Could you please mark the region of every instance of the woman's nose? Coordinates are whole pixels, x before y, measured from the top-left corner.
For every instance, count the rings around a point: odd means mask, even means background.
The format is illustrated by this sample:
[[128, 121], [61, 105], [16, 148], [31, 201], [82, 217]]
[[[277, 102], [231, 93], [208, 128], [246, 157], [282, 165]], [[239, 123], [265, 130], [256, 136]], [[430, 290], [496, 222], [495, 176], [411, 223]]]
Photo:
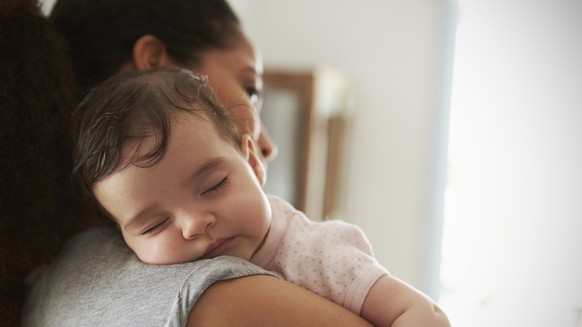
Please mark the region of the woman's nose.
[[269, 134], [266, 128], [262, 126], [261, 132], [257, 143], [261, 151], [261, 154], [265, 162], [271, 161], [277, 156], [278, 152], [278, 148]]
[[193, 239], [199, 236], [207, 234], [210, 228], [216, 223], [216, 219], [214, 215], [210, 213], [198, 213], [192, 214], [185, 215], [183, 224], [182, 229], [184, 239]]

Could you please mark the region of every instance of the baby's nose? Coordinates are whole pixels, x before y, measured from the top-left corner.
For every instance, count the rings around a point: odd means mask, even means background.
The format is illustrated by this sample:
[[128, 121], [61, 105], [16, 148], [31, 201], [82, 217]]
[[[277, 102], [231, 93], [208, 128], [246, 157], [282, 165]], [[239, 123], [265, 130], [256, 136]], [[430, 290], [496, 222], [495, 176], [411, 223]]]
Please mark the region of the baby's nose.
[[216, 219], [213, 214], [207, 213], [201, 214], [189, 215], [185, 217], [182, 229], [184, 238], [190, 240], [207, 233], [211, 226], [215, 225]]

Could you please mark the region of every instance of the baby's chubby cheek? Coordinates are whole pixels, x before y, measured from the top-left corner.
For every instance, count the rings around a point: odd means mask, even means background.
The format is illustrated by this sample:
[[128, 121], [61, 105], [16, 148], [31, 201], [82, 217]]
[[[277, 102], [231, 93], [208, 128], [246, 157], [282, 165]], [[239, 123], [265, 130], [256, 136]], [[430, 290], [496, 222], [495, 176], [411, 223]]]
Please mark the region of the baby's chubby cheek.
[[130, 249], [134, 252], [141, 262], [154, 265], [171, 264], [186, 262], [187, 260], [182, 261], [177, 255], [176, 257], [176, 252], [173, 253], [162, 246], [153, 242], [149, 242], [141, 240], [137, 240], [132, 237], [124, 237], [125, 240]]

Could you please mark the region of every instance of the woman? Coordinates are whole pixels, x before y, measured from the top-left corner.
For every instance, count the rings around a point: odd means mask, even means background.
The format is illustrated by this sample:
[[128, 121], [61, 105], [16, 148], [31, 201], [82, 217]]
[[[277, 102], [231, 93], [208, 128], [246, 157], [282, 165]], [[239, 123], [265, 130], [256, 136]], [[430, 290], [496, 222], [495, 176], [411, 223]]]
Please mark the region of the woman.
[[[231, 258], [219, 258], [219, 264], [213, 261], [211, 269], [194, 263], [172, 266], [170, 270], [141, 264], [130, 254], [117, 233], [111, 233], [112, 229], [93, 229], [76, 237], [59, 259], [41, 275], [29, 299], [26, 325], [59, 323], [66, 325], [181, 325], [188, 324], [220, 326], [235, 325], [332, 325], [336, 326], [366, 324], [357, 317], [327, 301], [270, 276], [260, 276], [264, 271]], [[208, 80], [242, 132], [251, 133], [259, 144], [264, 160], [275, 156], [274, 146], [261, 126], [257, 111], [260, 107], [261, 81], [261, 66], [252, 46], [242, 32], [237, 18], [225, 1], [111, 0], [63, 0], [57, 2], [50, 18], [69, 42], [81, 94], [110, 75], [129, 70], [171, 65], [186, 67], [208, 76]], [[227, 280], [205, 290], [213, 281]]]

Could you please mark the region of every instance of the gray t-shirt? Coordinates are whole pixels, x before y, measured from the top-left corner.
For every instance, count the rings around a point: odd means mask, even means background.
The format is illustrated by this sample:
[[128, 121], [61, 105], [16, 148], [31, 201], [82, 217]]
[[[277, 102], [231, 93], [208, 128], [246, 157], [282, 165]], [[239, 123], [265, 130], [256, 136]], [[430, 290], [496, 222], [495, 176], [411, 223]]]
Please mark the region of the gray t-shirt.
[[184, 326], [189, 312], [203, 292], [212, 284], [217, 281], [258, 274], [268, 274], [267, 272], [239, 258], [225, 256], [183, 264], [159, 266], [143, 264], [125, 244], [120, 234], [113, 229], [100, 227], [88, 230], [78, 235], [70, 241], [57, 260], [50, 265], [39, 269], [29, 277], [33, 286], [23, 312], [23, 326]]

